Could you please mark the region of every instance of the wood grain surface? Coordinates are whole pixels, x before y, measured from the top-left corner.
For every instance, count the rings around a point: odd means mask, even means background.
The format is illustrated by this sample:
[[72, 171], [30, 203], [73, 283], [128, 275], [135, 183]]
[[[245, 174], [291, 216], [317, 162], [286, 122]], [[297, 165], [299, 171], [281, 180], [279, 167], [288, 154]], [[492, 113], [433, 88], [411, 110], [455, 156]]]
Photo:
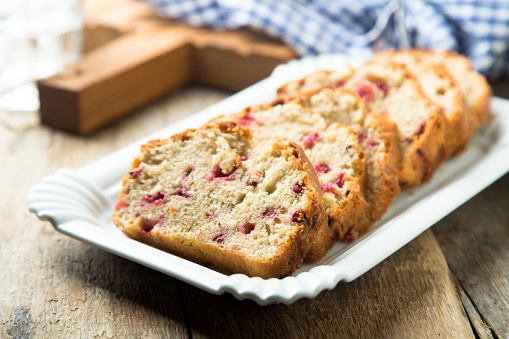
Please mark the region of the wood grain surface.
[[230, 295], [214, 296], [170, 277], [59, 234], [48, 223], [40, 221], [27, 211], [25, 199], [30, 186], [63, 167], [78, 168], [187, 116], [226, 97], [230, 93], [199, 87], [188, 87], [175, 93], [100, 132], [85, 138], [40, 126], [34, 117], [0, 114], [0, 152], [4, 172], [0, 179], [0, 214], [0, 337], [29, 338], [238, 338], [242, 337], [295, 338], [351, 337], [356, 338], [507, 338], [509, 306], [509, 211], [509, 175], [505, 176], [376, 267], [351, 283], [341, 283], [331, 291], [324, 291], [314, 299], [303, 299], [290, 306], [276, 305], [261, 307], [250, 301], [238, 301]]

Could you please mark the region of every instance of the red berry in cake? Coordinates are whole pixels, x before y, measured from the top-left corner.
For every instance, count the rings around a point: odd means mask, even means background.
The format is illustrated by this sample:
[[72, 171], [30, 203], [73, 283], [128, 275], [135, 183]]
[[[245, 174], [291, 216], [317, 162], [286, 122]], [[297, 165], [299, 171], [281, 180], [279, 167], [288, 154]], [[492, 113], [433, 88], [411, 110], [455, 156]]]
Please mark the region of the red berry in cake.
[[335, 82], [333, 86], [336, 88], [344, 87], [345, 83], [345, 81], [343, 80], [339, 80]]
[[326, 164], [319, 164], [314, 166], [315, 170], [317, 173], [318, 174], [325, 174], [329, 172], [330, 171], [330, 167]]
[[357, 92], [360, 97], [369, 105], [369, 104], [372, 100], [372, 87], [368, 84], [364, 84], [360, 86]]
[[298, 184], [294, 184], [292, 188], [293, 191], [297, 194], [302, 194], [302, 193], [304, 189], [302, 185]]
[[335, 192], [336, 188], [333, 185], [326, 183], [324, 184], [323, 184], [321, 188], [324, 193], [331, 193]]
[[153, 195], [149, 194], [145, 195], [145, 199], [148, 203], [152, 204], [153, 203], [158, 204], [163, 202], [165, 198], [165, 193], [163, 192], [157, 192], [159, 193], [151, 194]]
[[214, 212], [216, 211], [210, 211], [206, 212], [206, 217], [209, 219], [213, 219], [218, 215]]
[[133, 179], [138, 178], [141, 172], [144, 167], [143, 166], [139, 166], [135, 168], [130, 171], [129, 174]]
[[301, 139], [303, 146], [307, 148], [311, 148], [315, 143], [321, 139], [320, 134], [316, 132], [312, 132], [308, 134]]
[[372, 138], [371, 138], [367, 141], [367, 145], [366, 143], [368, 149], [372, 149], [379, 145], [379, 143], [375, 140]]
[[365, 130], [361, 130], [357, 132], [358, 134], [358, 140], [360, 144], [367, 136], [367, 132]]
[[230, 181], [233, 180], [233, 174], [237, 168], [233, 169], [233, 171], [229, 173], [225, 173], [222, 168], [218, 165], [216, 165], [208, 174], [207, 172], [206, 178], [211, 181], [214, 180], [226, 181]]
[[262, 182], [265, 174], [264, 171], [262, 171], [254, 170], [249, 176], [246, 182], [248, 186], [249, 185], [255, 187], [257, 187], [258, 184]]
[[384, 93], [385, 96], [389, 90], [389, 86], [385, 81], [381, 80], [377, 80], [375, 83], [376, 87]]
[[342, 188], [344, 186], [345, 180], [344, 182], [344, 177], [345, 173], [343, 172], [339, 173], [339, 174], [337, 178], [337, 180], [335, 184], [340, 188]]
[[115, 211], [117, 211], [123, 209], [127, 206], [127, 202], [124, 200], [119, 200], [115, 205]]
[[191, 196], [187, 193], [187, 189], [186, 186], [182, 184], [176, 191], [176, 193], [177, 195], [185, 198], [189, 198]]
[[256, 224], [251, 222], [247, 222], [243, 224], [239, 226], [238, 225], [238, 229], [241, 233], [246, 234], [246, 235], [251, 233], [254, 229], [256, 225]]
[[247, 160], [247, 156], [244, 156], [244, 155], [240, 157], [241, 161], [246, 161]]
[[216, 233], [212, 236], [212, 240], [217, 243], [221, 244], [222, 243], [226, 240], [226, 234], [223, 232], [220, 232]]
[[296, 222], [298, 223], [303, 221], [300, 218], [300, 213], [299, 211], [295, 211], [292, 215], [291, 220], [292, 222]]
[[253, 116], [249, 115], [246, 116], [238, 120], [237, 123], [239, 125], [247, 125], [255, 122], [255, 118]]
[[276, 215], [277, 213], [277, 209], [274, 207], [266, 207], [262, 213], [261, 212], [262, 217], [272, 217]]

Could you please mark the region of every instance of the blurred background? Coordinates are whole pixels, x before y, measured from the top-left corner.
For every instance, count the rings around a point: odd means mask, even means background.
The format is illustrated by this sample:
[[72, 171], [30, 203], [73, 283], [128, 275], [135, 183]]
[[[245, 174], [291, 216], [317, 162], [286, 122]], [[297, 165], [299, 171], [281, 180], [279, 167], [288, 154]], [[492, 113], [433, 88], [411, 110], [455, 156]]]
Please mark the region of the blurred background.
[[[504, 80], [509, 72], [509, 3], [502, 1], [456, 1], [416, 0], [412, 1], [382, 0], [349, 1], [265, 0], [232, 1], [228, 0], [144, 0], [23, 0], [19, 1], [3, 1], [0, 5], [0, 120], [6, 124], [41, 124], [79, 134], [89, 134], [175, 90], [190, 83], [204, 85], [233, 92], [240, 90], [268, 76], [277, 65], [304, 55], [326, 53], [345, 53], [357, 56], [360, 61], [366, 61], [372, 52], [380, 49], [416, 47], [455, 50], [470, 57], [475, 68], [493, 82]], [[496, 88], [496, 94], [508, 88], [502, 84]]]

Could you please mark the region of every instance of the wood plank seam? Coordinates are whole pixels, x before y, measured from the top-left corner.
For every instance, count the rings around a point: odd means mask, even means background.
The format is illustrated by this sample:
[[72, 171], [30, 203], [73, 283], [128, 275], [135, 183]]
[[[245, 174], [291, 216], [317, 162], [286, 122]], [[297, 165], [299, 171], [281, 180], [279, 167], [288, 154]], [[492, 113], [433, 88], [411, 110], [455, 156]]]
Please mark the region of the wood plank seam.
[[176, 282], [177, 292], [178, 297], [182, 308], [185, 321], [186, 325], [187, 334], [189, 339], [192, 339], [193, 337], [192, 333], [192, 329], [189, 315], [183, 295], [182, 286], [183, 282], [179, 281]]
[[[474, 335], [478, 338], [494, 338], [501, 339], [494, 331], [466, 291], [461, 284], [458, 278], [454, 274], [452, 270], [449, 270], [450, 275], [458, 291], [459, 296], [465, 312], [473, 331]], [[480, 332], [479, 325], [476, 325], [476, 319], [474, 318], [478, 318], [481, 322], [482, 329], [485, 332]], [[472, 308], [476, 313], [475, 315], [471, 313]]]

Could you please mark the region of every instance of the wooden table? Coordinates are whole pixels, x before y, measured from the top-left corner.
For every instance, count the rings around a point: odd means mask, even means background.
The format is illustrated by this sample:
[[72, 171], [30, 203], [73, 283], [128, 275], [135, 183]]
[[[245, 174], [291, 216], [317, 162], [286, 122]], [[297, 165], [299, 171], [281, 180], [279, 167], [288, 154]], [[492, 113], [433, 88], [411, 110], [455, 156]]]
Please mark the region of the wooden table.
[[230, 295], [214, 296], [167, 276], [57, 233], [49, 223], [40, 221], [26, 210], [25, 198], [30, 187], [62, 167], [79, 168], [107, 154], [226, 97], [229, 93], [205, 88], [191, 87], [177, 92], [120, 122], [89, 137], [80, 137], [40, 126], [34, 117], [26, 114], [0, 115], [0, 156], [4, 174], [0, 176], [1, 217], [0, 238], [0, 337], [28, 338], [32, 337], [65, 338], [149, 337], [171, 338], [178, 337], [218, 337], [225, 338], [248, 337], [298, 338], [317, 337], [414, 338], [418, 337], [473, 338], [508, 338], [509, 320], [509, 174], [505, 176], [366, 274], [351, 283], [340, 283], [331, 291], [324, 291], [313, 300], [303, 299], [290, 306], [276, 305], [261, 307], [251, 301], [238, 301]]

